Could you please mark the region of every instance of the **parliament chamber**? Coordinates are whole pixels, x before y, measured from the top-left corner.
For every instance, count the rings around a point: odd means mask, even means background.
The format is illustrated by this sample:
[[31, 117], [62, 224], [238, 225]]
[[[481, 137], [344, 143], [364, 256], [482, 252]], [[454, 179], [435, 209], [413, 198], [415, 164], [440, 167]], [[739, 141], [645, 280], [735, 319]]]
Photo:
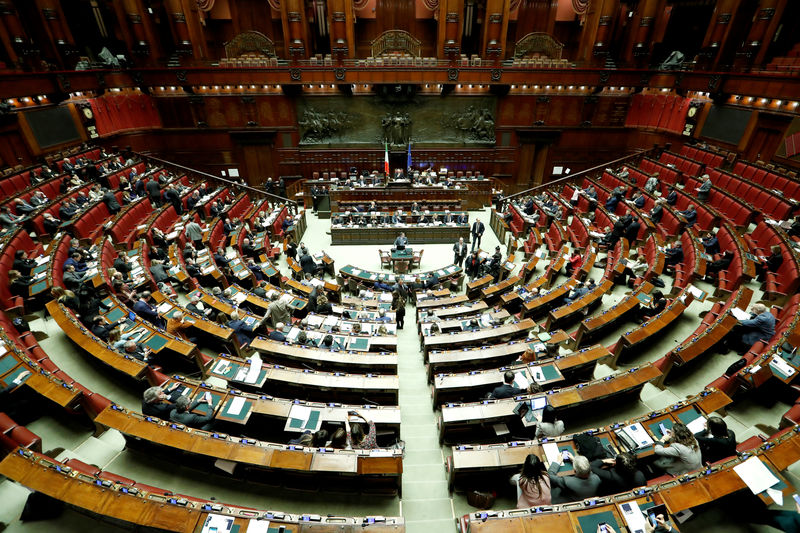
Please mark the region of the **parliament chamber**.
[[0, 531], [173, 531], [203, 533], [442, 532], [689, 533], [800, 531], [800, 113], [800, 2], [785, 0], [0, 0], [0, 501]]

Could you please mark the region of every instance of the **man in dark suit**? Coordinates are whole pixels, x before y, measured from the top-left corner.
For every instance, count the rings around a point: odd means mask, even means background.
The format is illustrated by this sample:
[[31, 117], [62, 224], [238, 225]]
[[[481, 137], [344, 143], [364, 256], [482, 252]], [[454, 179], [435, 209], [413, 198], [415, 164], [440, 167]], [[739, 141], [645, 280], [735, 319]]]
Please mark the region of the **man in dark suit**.
[[[205, 397], [194, 401], [190, 404], [189, 398], [185, 396], [180, 396], [176, 401], [174, 409], [170, 412], [169, 419], [172, 421], [186, 426], [208, 431], [212, 429], [214, 416], [214, 409]], [[208, 412], [206, 415], [201, 415], [193, 414], [192, 411], [204, 403], [209, 405]]]
[[164, 191], [163, 196], [164, 200], [168, 202], [173, 206], [175, 210], [178, 215], [183, 215], [183, 207], [181, 198], [179, 193], [176, 189], [170, 186]]
[[515, 376], [514, 372], [508, 370], [504, 375], [504, 384], [497, 387], [492, 391], [491, 396], [492, 398], [497, 399], [513, 398], [515, 396], [527, 394], [529, 390], [516, 387], [513, 384]]
[[109, 190], [104, 190], [102, 200], [106, 205], [110, 214], [115, 215], [119, 212], [121, 208], [113, 192]]
[[476, 219], [471, 228], [472, 242], [472, 250], [479, 248], [482, 236], [484, 234], [485, 228], [484, 224], [479, 220], [481, 219]]
[[458, 242], [454, 244], [453, 248], [454, 254], [454, 259], [453, 263], [461, 268], [468, 252], [467, 246], [462, 237]]
[[299, 262], [302, 269], [304, 273], [315, 274], [318, 269], [318, 267], [316, 263], [311, 255], [306, 253], [300, 256]]
[[170, 413], [174, 409], [174, 405], [169, 402], [167, 396], [161, 387], [155, 386], [149, 388], [144, 391], [142, 403], [142, 413], [147, 416], [156, 417], [165, 420], [169, 420]]
[[151, 203], [155, 207], [160, 206], [161, 202], [161, 190], [160, 185], [157, 179], [152, 178], [146, 183], [145, 188]]
[[141, 294], [140, 299], [134, 303], [133, 310], [139, 317], [146, 320], [156, 326], [163, 329], [166, 325], [166, 323], [163, 318], [158, 315], [158, 312], [156, 307], [151, 304], [151, 294], [148, 290]]

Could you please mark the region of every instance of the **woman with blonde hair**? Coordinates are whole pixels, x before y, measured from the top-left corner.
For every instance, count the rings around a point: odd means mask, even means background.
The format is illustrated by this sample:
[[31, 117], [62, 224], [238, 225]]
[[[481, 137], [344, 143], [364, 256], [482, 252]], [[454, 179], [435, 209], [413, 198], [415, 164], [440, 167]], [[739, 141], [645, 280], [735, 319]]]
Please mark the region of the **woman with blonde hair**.
[[677, 476], [699, 469], [702, 465], [702, 458], [699, 444], [687, 426], [681, 423], [675, 423], [671, 431], [669, 429], [655, 445], [654, 452], [659, 457], [654, 464], [661, 469], [672, 475]]

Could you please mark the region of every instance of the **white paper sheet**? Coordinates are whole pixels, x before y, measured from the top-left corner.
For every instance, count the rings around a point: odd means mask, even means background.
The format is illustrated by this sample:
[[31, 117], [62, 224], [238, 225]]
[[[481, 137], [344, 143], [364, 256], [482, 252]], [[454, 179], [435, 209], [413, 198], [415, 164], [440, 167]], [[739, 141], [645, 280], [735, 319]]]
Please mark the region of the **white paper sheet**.
[[777, 356], [773, 356], [769, 363], [770, 366], [775, 368], [781, 373], [786, 376], [792, 376], [796, 371], [786, 360], [781, 357], [776, 355]]
[[618, 504], [618, 508], [628, 527], [628, 531], [635, 533], [644, 533], [646, 530], [646, 520], [641, 510], [636, 501], [630, 501], [623, 504]]
[[245, 533], [268, 533], [270, 522], [266, 520], [250, 519]]
[[736, 307], [731, 307], [730, 310], [731, 314], [737, 319], [741, 321], [750, 319], [750, 314]]
[[170, 302], [166, 301], [160, 304], [157, 309], [159, 313], [164, 314], [173, 308]]
[[561, 458], [561, 452], [559, 451], [557, 443], [548, 442], [542, 444], [542, 448], [545, 454], [548, 464], [559, 463]]
[[687, 423], [687, 428], [694, 434], [698, 433], [702, 431], [706, 428], [706, 419], [702, 416], [697, 418], [688, 424]]
[[644, 447], [655, 443], [653, 440], [644, 428], [641, 423], [636, 423], [629, 426], [622, 428], [622, 431], [632, 439], [640, 447]]
[[223, 515], [213, 514], [209, 514], [203, 526], [202, 533], [223, 533], [231, 531], [234, 521], [234, 517]]
[[526, 389], [531, 385], [527, 378], [524, 372], [515, 372], [515, 377], [513, 382], [516, 387], [522, 389]]
[[742, 479], [754, 494], [758, 494], [778, 483], [779, 479], [773, 475], [770, 471], [758, 457], [753, 457], [740, 464], [733, 467], [734, 472]]
[[261, 371], [262, 366], [262, 362], [257, 352], [251, 359], [250, 366], [244, 380], [245, 383], [253, 384], [257, 381]]
[[238, 416], [240, 414], [243, 407], [245, 403], [245, 397], [235, 397], [231, 402], [230, 406], [227, 410], [227, 414], [234, 416]]

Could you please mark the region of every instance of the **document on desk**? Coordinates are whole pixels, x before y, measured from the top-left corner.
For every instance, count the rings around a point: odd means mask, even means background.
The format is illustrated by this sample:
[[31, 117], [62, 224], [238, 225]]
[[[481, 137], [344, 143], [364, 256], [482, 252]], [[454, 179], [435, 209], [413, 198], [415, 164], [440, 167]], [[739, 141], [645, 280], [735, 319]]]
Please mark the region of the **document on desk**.
[[778, 483], [779, 480], [758, 457], [752, 457], [738, 465], [733, 467], [734, 472], [741, 478], [754, 494], [758, 494]]
[[731, 307], [730, 310], [731, 314], [737, 319], [741, 321], [750, 319], [750, 314], [736, 307]]
[[792, 376], [796, 371], [786, 360], [779, 356], [775, 354], [771, 359], [769, 363], [770, 367], [776, 370], [784, 376], [788, 377]]
[[233, 416], [237, 416], [240, 414], [243, 407], [245, 403], [245, 398], [240, 396], [233, 398], [226, 412], [226, 414]]
[[559, 463], [561, 459], [561, 452], [559, 451], [558, 444], [551, 442], [543, 443], [542, 446], [548, 465], [554, 463]]
[[513, 383], [517, 388], [523, 389], [527, 389], [530, 385], [530, 383], [524, 371], [516, 372]]
[[269, 529], [270, 522], [266, 520], [250, 519], [245, 533], [268, 533]]
[[160, 314], [164, 314], [168, 312], [168, 311], [172, 309], [172, 305], [169, 301], [165, 301], [160, 304], [157, 309]]
[[698, 433], [706, 429], [706, 418], [702, 416], [699, 416], [686, 425], [689, 430], [694, 434]]
[[244, 380], [245, 383], [252, 384], [256, 383], [260, 375], [262, 368], [262, 362], [260, 358], [256, 353], [251, 359], [249, 368], [245, 377]]
[[234, 302], [238, 305], [245, 301], [248, 295], [244, 292], [236, 292], [238, 293], [234, 294], [232, 298]]
[[623, 439], [623, 441], [633, 449], [638, 448], [642, 448], [654, 444], [654, 441], [644, 428], [641, 423], [635, 423], [618, 430], [617, 432]]
[[231, 531], [234, 523], [234, 517], [215, 514], [209, 514], [204, 523], [202, 533], [223, 533]]
[[618, 504], [618, 508], [628, 527], [628, 531], [632, 533], [644, 533], [646, 530], [646, 520], [641, 510], [636, 501], [630, 501], [623, 504]]

